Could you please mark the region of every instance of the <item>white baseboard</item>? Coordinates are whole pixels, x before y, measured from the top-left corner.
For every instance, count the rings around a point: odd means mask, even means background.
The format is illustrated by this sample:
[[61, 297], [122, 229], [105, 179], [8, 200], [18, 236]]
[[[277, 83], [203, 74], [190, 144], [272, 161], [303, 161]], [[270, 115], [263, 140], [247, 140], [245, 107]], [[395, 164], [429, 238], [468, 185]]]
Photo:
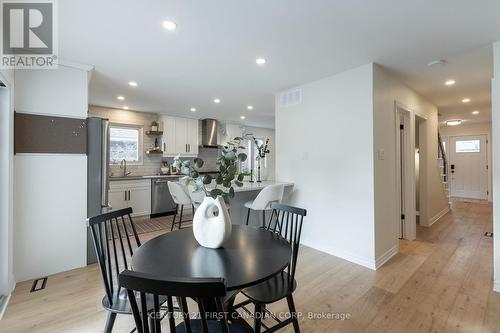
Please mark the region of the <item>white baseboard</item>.
[[448, 203], [447, 207], [437, 214], [430, 219], [428, 224], [423, 226], [429, 227], [433, 225], [435, 223], [441, 218], [448, 213], [451, 209], [450, 210], [450, 206]]
[[0, 320], [2, 319], [4, 314], [7, 307], [7, 305], [10, 299], [11, 295], [10, 294], [7, 296], [0, 296]]
[[375, 260], [375, 269], [378, 269], [394, 256], [399, 252], [399, 244], [397, 244], [395, 245]]
[[500, 281], [494, 281], [493, 284], [493, 291], [500, 293]]
[[362, 257], [336, 249], [327, 249], [318, 247], [317, 244], [309, 244], [306, 242], [301, 242], [301, 244], [310, 247], [314, 249], [334, 256], [348, 261], [365, 267], [376, 271], [376, 262], [374, 259]]

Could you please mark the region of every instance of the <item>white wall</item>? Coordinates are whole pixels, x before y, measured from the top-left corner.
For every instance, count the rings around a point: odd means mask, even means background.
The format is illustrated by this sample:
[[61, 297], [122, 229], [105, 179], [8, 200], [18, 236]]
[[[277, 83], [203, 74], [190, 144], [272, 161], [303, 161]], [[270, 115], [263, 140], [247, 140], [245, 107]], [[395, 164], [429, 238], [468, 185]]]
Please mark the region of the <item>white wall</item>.
[[0, 295], [8, 295], [14, 289], [13, 262], [13, 169], [13, 124], [14, 102], [14, 75], [13, 71], [0, 71], [0, 79], [8, 88], [0, 88]]
[[447, 142], [447, 147], [450, 147], [449, 142], [449, 138], [458, 136], [481, 135], [486, 135], [488, 140], [487, 161], [489, 167], [488, 170], [488, 200], [492, 202], [493, 195], [492, 172], [493, 168], [492, 159], [491, 123], [482, 123], [464, 124], [457, 126], [441, 126], [440, 131], [443, 141]]
[[[500, 42], [496, 42], [493, 47], [494, 51], [494, 77], [492, 81], [492, 144], [493, 166], [493, 193], [500, 193], [500, 111]], [[500, 293], [500, 238], [497, 236], [500, 235], [500, 195], [493, 195], [493, 223], [494, 243], [494, 290]]]
[[374, 134], [373, 149], [377, 151], [384, 150], [384, 159], [375, 159], [374, 164], [375, 194], [375, 233], [376, 255], [378, 263], [383, 261], [397, 250], [398, 244], [399, 217], [396, 213], [398, 208], [398, 195], [396, 189], [396, 157], [395, 102], [400, 103], [426, 119], [425, 130], [420, 132], [421, 136], [419, 137], [421, 150], [420, 156], [421, 198], [426, 198], [420, 202], [420, 224], [426, 224], [433, 220], [444, 210], [448, 208], [448, 201], [440, 179], [437, 155], [438, 112], [437, 107], [430, 103], [406, 86], [401, 83], [380, 66], [374, 64], [374, 89], [373, 94]]
[[[86, 265], [86, 229], [85, 222], [87, 205], [86, 200], [87, 176], [86, 155], [20, 154], [15, 156], [14, 200], [14, 271], [17, 282], [72, 269]], [[86, 118], [88, 107], [88, 71], [80, 69], [61, 66], [56, 70], [32, 70], [16, 71], [16, 84], [15, 105], [16, 111], [21, 112], [80, 118]]]
[[304, 223], [302, 243], [314, 248], [371, 268], [375, 268], [374, 238], [373, 137], [372, 64], [361, 67], [301, 86], [302, 90], [302, 104], [282, 108], [279, 104], [279, 93], [276, 99], [276, 179], [280, 181], [291, 181], [296, 184], [288, 203], [308, 209], [308, 215]]

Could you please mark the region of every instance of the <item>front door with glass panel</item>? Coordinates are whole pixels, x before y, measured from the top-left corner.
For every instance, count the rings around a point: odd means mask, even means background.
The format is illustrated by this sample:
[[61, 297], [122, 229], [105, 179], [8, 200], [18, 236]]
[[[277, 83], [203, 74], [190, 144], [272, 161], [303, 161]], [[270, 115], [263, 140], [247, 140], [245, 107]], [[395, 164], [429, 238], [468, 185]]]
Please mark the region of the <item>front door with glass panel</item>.
[[451, 184], [451, 197], [457, 197], [477, 199], [482, 199], [486, 200], [488, 196], [487, 179], [487, 149], [486, 136], [466, 136], [462, 137], [454, 137], [450, 138], [450, 146], [448, 149], [450, 160], [450, 169], [449, 169]]

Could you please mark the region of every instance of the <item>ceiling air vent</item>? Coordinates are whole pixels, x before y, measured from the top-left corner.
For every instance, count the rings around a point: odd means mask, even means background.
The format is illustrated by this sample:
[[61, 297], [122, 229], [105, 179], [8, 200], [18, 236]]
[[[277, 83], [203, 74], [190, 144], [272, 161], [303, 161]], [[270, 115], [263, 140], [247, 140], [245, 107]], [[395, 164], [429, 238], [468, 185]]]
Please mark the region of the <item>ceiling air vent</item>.
[[285, 107], [296, 105], [300, 104], [302, 101], [302, 90], [299, 88], [295, 89], [294, 89], [286, 91], [280, 94], [280, 106]]

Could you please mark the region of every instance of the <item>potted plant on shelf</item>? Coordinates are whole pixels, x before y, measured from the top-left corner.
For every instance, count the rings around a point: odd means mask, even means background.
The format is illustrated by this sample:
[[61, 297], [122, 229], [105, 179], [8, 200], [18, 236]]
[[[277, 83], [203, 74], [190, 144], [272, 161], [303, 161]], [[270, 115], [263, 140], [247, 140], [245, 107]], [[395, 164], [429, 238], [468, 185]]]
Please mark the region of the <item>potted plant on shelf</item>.
[[151, 131], [153, 132], [157, 132], [159, 127], [159, 124], [156, 120], [152, 122], [151, 127]]
[[244, 148], [239, 145], [243, 139], [237, 136], [233, 141], [228, 142], [225, 146], [220, 147], [219, 154], [217, 161], [219, 171], [214, 177], [208, 174], [201, 175], [199, 171], [204, 165], [203, 159], [199, 158], [192, 160], [181, 160], [179, 156], [174, 159], [173, 166], [184, 175], [183, 179], [192, 192], [204, 191], [205, 197], [203, 201], [196, 211], [193, 217], [193, 231], [195, 238], [201, 246], [212, 248], [219, 248], [231, 236], [232, 226], [226, 203], [229, 204], [230, 199], [234, 197], [234, 186], [242, 187], [244, 175], [239, 172], [238, 163], [247, 160], [247, 155], [239, 150]]

